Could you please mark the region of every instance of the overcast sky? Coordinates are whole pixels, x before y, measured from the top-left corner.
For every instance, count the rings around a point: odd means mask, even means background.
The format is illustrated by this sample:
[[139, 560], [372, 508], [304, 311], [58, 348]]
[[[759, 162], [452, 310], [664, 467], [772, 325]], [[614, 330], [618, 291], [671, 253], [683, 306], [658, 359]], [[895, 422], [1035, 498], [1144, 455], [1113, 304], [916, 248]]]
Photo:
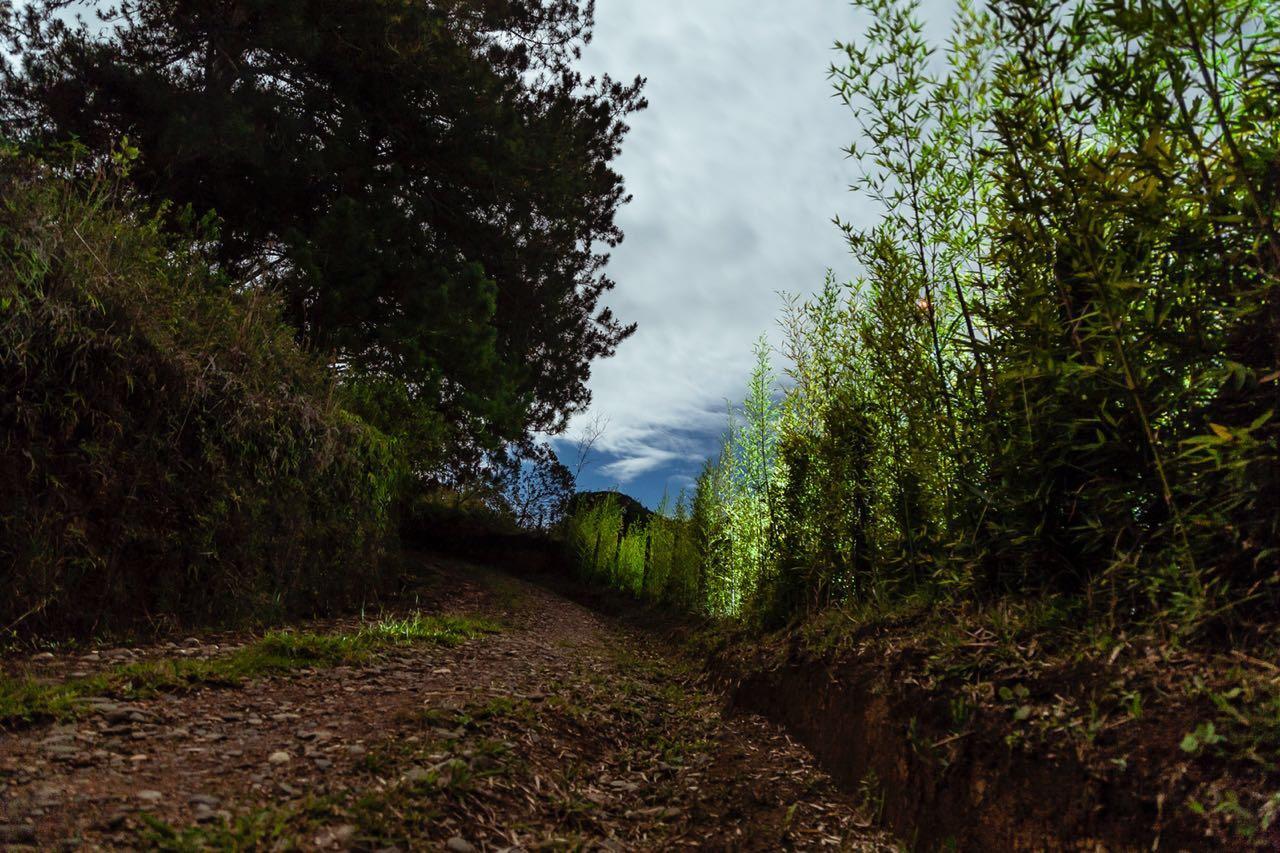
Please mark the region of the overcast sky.
[[618, 217], [627, 238], [614, 254], [609, 270], [618, 285], [607, 301], [621, 318], [640, 325], [614, 358], [596, 364], [591, 382], [594, 398], [591, 414], [609, 419], [581, 488], [619, 488], [650, 504], [692, 482], [706, 457], [714, 453], [724, 426], [726, 401], [741, 398], [751, 365], [753, 340], [766, 331], [776, 343], [777, 292], [812, 292], [821, 286], [828, 267], [846, 281], [856, 272], [832, 216], [864, 221], [867, 206], [847, 190], [855, 168], [840, 151], [853, 140], [854, 121], [834, 98], [827, 76], [835, 41], [855, 39], [863, 19], [843, 0], [598, 0], [596, 36], [584, 55], [585, 70], [624, 78], [645, 75], [650, 108], [635, 117], [618, 166], [634, 199]]

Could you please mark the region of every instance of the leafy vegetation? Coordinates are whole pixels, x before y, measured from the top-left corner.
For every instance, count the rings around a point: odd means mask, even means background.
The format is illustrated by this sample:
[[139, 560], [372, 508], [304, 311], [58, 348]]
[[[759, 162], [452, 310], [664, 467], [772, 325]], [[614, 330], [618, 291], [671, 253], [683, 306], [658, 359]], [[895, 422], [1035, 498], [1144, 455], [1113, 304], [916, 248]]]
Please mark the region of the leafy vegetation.
[[573, 67], [594, 23], [591, 2], [314, 3], [305, 8], [265, 2], [123, 3], [44, 0], [0, 7], [0, 144], [4, 145], [0, 305], [0, 476], [16, 485], [0, 498], [0, 577], [11, 593], [0, 607], [0, 631], [75, 633], [322, 610], [365, 601], [395, 578], [382, 553], [398, 528], [427, 522], [440, 506], [477, 508], [513, 527], [549, 527], [572, 493], [572, 476], [536, 434], [555, 434], [586, 401], [590, 366], [630, 334], [598, 301], [613, 284], [603, 273], [608, 250], [623, 238], [613, 218], [626, 196], [613, 168], [630, 114], [644, 107], [640, 83], [584, 78]]
[[577, 500], [564, 522], [563, 531], [574, 562], [583, 578], [593, 583], [612, 586], [638, 596], [675, 604], [687, 609], [697, 607], [703, 593], [699, 585], [700, 553], [694, 540], [685, 500], [682, 495], [670, 513], [665, 502], [656, 513], [639, 513], [624, 503], [625, 497], [614, 493], [596, 493], [588, 500]]
[[[613, 283], [603, 274], [604, 252], [623, 238], [613, 219], [626, 194], [610, 162], [618, 154], [629, 114], [643, 106], [639, 84], [581, 77], [573, 65], [593, 26], [593, 4], [570, 0], [435, 0], [413, 3], [318, 0], [299, 5], [257, 0], [174, 3], [146, 0], [103, 7], [80, 0], [39, 0], [2, 15], [9, 56], [0, 84], [0, 128], [10, 138], [40, 149], [74, 139], [101, 158], [126, 137], [141, 153], [131, 181], [176, 229], [187, 231], [187, 210], [222, 222], [210, 249], [232, 281], [281, 294], [281, 314], [297, 335], [343, 373], [373, 385], [361, 414], [385, 432], [413, 436], [417, 469], [436, 476], [537, 431], [555, 431], [589, 398], [585, 385], [593, 359], [608, 355], [630, 331], [597, 302]], [[104, 20], [70, 23], [76, 12]]]
[[225, 619], [244, 615], [308, 612], [367, 599], [385, 582], [383, 550], [394, 529], [393, 500], [405, 473], [392, 441], [350, 413], [325, 369], [300, 350], [268, 295], [235, 287], [194, 242], [165, 237], [159, 220], [144, 213], [108, 169], [85, 183], [64, 177], [61, 169], [6, 152], [0, 162], [0, 263], [0, 387], [0, 480], [0, 579], [7, 593], [0, 607], [0, 629], [86, 632], [180, 619]]
[[[1280, 596], [1275, 498], [1280, 470], [1278, 421], [1280, 242], [1276, 232], [1280, 29], [1274, 7], [1254, 1], [1123, 4], [998, 0], [985, 10], [962, 4], [951, 37], [940, 52], [925, 41], [917, 4], [908, 0], [858, 0], [868, 25], [860, 42], [843, 45], [830, 77], [862, 133], [849, 152], [862, 167], [855, 189], [880, 207], [881, 219], [867, 230], [841, 223], [864, 275], [847, 286], [830, 277], [817, 297], [787, 300], [782, 317], [785, 382], [776, 381], [770, 348], [762, 341], [746, 400], [731, 416], [723, 451], [700, 478], [689, 518], [668, 519], [696, 549], [684, 568], [664, 574], [697, 591], [693, 609], [774, 625], [836, 605], [886, 611], [908, 600], [992, 601], [1008, 595], [1060, 595], [1087, 620], [1114, 626], [1145, 624], [1167, 637], [1211, 641], [1265, 636]], [[569, 527], [586, 573], [661, 599], [672, 592], [636, 584], [659, 558], [636, 562], [633, 530], [618, 531], [611, 515], [580, 512]]]
[[[854, 189], [880, 211], [871, 228], [839, 223], [864, 274], [847, 285], [830, 276], [815, 296], [784, 301], [778, 350], [761, 340], [743, 403], [732, 408], [721, 452], [706, 465], [686, 513], [663, 514], [670, 540], [622, 523], [614, 506], [578, 507], [567, 528], [582, 575], [729, 622], [716, 644], [766, 672], [815, 656], [874, 690], [899, 695], [904, 674], [938, 720], [903, 720], [912, 750], [944, 765], [964, 752], [959, 741], [997, 741], [1039, 756], [1074, 755], [1095, 778], [1159, 795], [1166, 814], [1199, 814], [1205, 837], [1259, 839], [1276, 828], [1275, 611], [1280, 601], [1280, 425], [1280, 238], [1275, 227], [1280, 206], [1280, 18], [1268, 3], [994, 0], [985, 8], [961, 4], [951, 37], [939, 50], [925, 40], [919, 5], [911, 0], [855, 0], [866, 24], [860, 42], [842, 45], [830, 78], [861, 133], [848, 152], [861, 169]], [[655, 576], [653, 566], [672, 558], [665, 540], [689, 544], [678, 565]], [[1165, 779], [1169, 762], [1182, 762], [1183, 777]], [[636, 581], [667, 577], [671, 587]]]

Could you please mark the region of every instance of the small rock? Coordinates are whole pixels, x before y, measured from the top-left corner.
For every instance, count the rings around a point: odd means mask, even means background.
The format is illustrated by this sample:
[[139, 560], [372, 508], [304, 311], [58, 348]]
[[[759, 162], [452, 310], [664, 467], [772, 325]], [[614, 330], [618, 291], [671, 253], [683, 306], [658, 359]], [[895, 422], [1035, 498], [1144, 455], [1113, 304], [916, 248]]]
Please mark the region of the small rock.
[[403, 775], [403, 781], [412, 784], [416, 784], [426, 782], [430, 780], [431, 776], [430, 772], [424, 768], [415, 766]]
[[314, 842], [318, 848], [348, 847], [358, 831], [354, 825], [344, 824], [325, 830], [315, 837]]
[[188, 798], [188, 803], [194, 806], [205, 806], [211, 808], [220, 805], [221, 801], [218, 797], [206, 794], [195, 794]]
[[43, 652], [33, 655], [31, 659], [38, 662], [45, 662], [54, 660], [55, 656], [52, 652]]
[[359, 744], [352, 744], [347, 747], [348, 753], [353, 756], [360, 756], [366, 754], [366, 748]]
[[163, 795], [161, 792], [154, 790], [141, 790], [143, 791], [138, 791], [136, 795], [138, 799], [151, 803], [157, 803], [163, 799]]
[[45, 807], [52, 806], [60, 802], [64, 792], [61, 788], [49, 785], [43, 785], [35, 789], [34, 794], [34, 800], [37, 806]]
[[283, 765], [289, 763], [292, 759], [291, 754], [285, 751], [275, 751], [268, 758], [268, 762], [273, 765]]
[[455, 836], [446, 841], [446, 848], [453, 853], [478, 853], [478, 848], [471, 843], [459, 836]]
[[102, 712], [110, 724], [123, 724], [141, 721], [145, 721], [146, 717], [139, 709], [128, 706], [113, 706]]
[[194, 820], [198, 823], [207, 823], [215, 821], [218, 817], [214, 810], [208, 806], [203, 804], [199, 804], [195, 806], [192, 813]]
[[332, 767], [332, 761], [326, 758], [315, 758], [314, 763], [315, 767], [320, 770], [326, 770]]
[[192, 637], [185, 639], [183, 644], [189, 647], [193, 647], [200, 646], [201, 644], [199, 639]]

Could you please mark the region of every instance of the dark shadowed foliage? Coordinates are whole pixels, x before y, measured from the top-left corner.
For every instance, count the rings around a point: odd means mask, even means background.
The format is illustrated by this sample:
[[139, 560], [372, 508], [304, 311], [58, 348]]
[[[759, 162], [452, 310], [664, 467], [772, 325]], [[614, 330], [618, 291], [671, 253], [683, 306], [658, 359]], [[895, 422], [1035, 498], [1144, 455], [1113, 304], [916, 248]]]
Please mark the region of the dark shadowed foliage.
[[301, 352], [272, 301], [225, 278], [194, 243], [168, 238], [113, 177], [70, 180], [59, 170], [5, 152], [0, 166], [0, 385], [0, 524], [0, 629], [79, 631], [328, 609], [372, 596], [384, 580], [383, 547], [393, 530], [392, 499], [404, 475], [391, 441], [346, 411], [325, 367]]
[[[593, 359], [609, 355], [629, 332], [598, 301], [612, 283], [603, 275], [604, 252], [622, 239], [613, 217], [625, 198], [620, 176], [609, 167], [626, 132], [626, 116], [643, 106], [639, 84], [582, 78], [571, 66], [592, 28], [593, 4], [567, 0], [437, 0], [409, 3], [380, 0], [201, 0], [179, 3], [148, 0], [118, 4], [85, 26], [67, 25], [67, 14], [97, 6], [72, 0], [42, 0], [26, 7], [8, 30], [13, 62], [0, 87], [0, 125], [15, 139], [37, 145], [74, 139], [100, 155], [125, 137], [141, 151], [131, 182], [155, 206], [171, 202], [169, 226], [182, 226], [182, 210], [216, 214], [222, 225], [213, 254], [235, 281], [280, 292], [283, 316], [309, 345], [336, 365], [383, 387], [389, 379], [409, 388], [400, 400], [374, 410], [382, 418], [407, 407], [426, 411], [437, 438], [410, 449], [439, 453], [468, 442], [490, 451], [537, 431], [556, 430], [590, 398], [585, 385]], [[409, 412], [405, 429], [420, 436], [423, 416]], [[423, 469], [438, 463], [439, 455], [413, 461]]]

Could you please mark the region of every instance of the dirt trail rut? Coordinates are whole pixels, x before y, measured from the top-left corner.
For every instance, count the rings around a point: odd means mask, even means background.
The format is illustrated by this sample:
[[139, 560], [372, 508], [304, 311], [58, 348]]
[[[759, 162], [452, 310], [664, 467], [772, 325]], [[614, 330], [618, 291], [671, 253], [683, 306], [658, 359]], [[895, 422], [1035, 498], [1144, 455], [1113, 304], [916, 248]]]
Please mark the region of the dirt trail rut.
[[[453, 648], [425, 645], [394, 648], [359, 666], [299, 670], [230, 687], [210, 686], [135, 702], [97, 701], [77, 720], [0, 733], [0, 847], [75, 848], [446, 850], [664, 850], [895, 849], [794, 743], [757, 717], [723, 718], [720, 701], [702, 688], [696, 675], [658, 653], [650, 639], [541, 588], [486, 569], [437, 562], [434, 600], [422, 609], [494, 618], [502, 630]], [[42, 661], [44, 673], [92, 665], [83, 654], [72, 661]], [[171, 648], [131, 650], [124, 655], [174, 654]], [[210, 653], [199, 642], [189, 640], [185, 654]]]

